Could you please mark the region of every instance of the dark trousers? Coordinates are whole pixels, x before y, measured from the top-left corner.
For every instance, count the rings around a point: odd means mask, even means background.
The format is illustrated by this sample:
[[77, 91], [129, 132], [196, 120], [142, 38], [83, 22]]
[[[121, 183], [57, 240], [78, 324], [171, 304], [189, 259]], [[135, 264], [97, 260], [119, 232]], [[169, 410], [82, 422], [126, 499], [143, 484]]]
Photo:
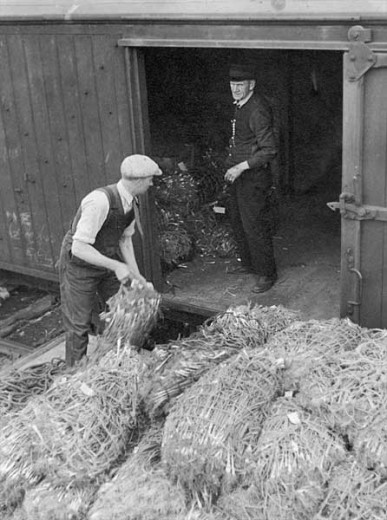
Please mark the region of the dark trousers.
[[91, 266], [78, 264], [76, 259], [72, 258], [68, 245], [65, 241], [62, 246], [59, 263], [59, 271], [62, 317], [66, 338], [66, 365], [71, 366], [87, 353], [88, 335], [91, 330], [92, 314], [98, 298], [105, 304], [108, 299], [118, 291], [120, 283], [113, 272], [105, 269], [98, 269]]
[[230, 198], [229, 207], [231, 223], [241, 259], [243, 265], [250, 268], [255, 274], [275, 278], [277, 274], [273, 248], [272, 235], [273, 224], [269, 196], [271, 181], [270, 172], [250, 169], [244, 172], [230, 187]]

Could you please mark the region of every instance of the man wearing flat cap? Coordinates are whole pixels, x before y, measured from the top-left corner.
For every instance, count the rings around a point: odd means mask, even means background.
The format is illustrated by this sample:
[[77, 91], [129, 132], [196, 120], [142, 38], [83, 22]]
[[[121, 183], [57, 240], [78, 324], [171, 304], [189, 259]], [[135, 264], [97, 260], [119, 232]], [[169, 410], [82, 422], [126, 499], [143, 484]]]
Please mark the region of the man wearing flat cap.
[[153, 176], [163, 174], [157, 164], [146, 155], [130, 155], [123, 160], [120, 167], [121, 179], [115, 184], [95, 189], [83, 198], [69, 230], [63, 239], [59, 263], [60, 290], [63, 321], [66, 335], [66, 364], [72, 366], [86, 355], [94, 303], [97, 296], [104, 303], [117, 292], [121, 283], [137, 278], [145, 286], [147, 282], [140, 273], [135, 256], [132, 240], [136, 227], [142, 233], [138, 215], [137, 197], [145, 193], [153, 183]]
[[256, 284], [251, 290], [255, 293], [262, 293], [271, 288], [277, 279], [277, 272], [273, 249], [271, 216], [269, 195], [272, 184], [272, 177], [270, 163], [277, 153], [273, 130], [272, 111], [266, 100], [255, 92], [256, 81], [254, 67], [248, 63], [238, 63], [231, 66], [229, 71], [231, 92], [234, 100], [235, 109], [231, 124], [231, 134], [228, 157], [226, 161], [226, 169], [225, 179], [230, 185], [230, 217], [233, 230], [237, 243], [241, 262], [239, 266], [229, 272], [237, 274], [250, 273], [255, 274]]

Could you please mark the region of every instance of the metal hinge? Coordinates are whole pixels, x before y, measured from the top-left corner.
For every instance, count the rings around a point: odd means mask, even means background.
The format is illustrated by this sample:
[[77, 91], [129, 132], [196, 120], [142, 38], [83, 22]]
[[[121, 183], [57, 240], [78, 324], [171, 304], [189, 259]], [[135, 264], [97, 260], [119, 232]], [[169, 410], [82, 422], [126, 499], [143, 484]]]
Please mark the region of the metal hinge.
[[370, 29], [366, 29], [361, 26], [352, 26], [348, 32], [348, 40], [350, 41], [348, 54], [345, 55], [346, 61], [346, 72], [348, 80], [352, 82], [357, 81], [371, 68], [376, 64], [377, 58], [373, 51], [365, 43], [372, 41], [372, 34]]
[[361, 205], [355, 204], [355, 198], [353, 194], [347, 193], [342, 193], [339, 197], [339, 202], [328, 202], [327, 205], [330, 209], [334, 211], [338, 209], [340, 211], [342, 218], [353, 220], [372, 220], [387, 221], [387, 208], [379, 206], [365, 205]]
[[350, 247], [346, 251], [347, 268], [349, 272], [353, 273], [356, 277], [357, 281], [354, 292], [356, 296], [354, 297], [357, 299], [347, 301], [347, 314], [351, 316], [354, 314], [356, 308], [358, 310], [361, 305], [363, 286], [363, 278], [361, 272], [355, 268], [355, 263], [353, 251]]

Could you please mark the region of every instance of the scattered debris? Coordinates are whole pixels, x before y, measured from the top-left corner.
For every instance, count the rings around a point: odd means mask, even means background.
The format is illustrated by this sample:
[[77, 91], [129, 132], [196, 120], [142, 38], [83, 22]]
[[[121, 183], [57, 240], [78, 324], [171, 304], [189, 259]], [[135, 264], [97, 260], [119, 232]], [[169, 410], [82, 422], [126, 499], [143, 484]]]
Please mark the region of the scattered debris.
[[0, 307], [2, 304], [2, 300], [5, 300], [9, 298], [10, 296], [10, 294], [7, 288], [0, 286]]

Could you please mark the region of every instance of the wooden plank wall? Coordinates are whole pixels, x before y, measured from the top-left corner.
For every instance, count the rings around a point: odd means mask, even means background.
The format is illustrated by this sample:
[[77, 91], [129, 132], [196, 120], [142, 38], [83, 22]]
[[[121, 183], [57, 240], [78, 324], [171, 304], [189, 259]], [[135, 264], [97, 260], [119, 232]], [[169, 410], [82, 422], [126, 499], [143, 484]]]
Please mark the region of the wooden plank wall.
[[[364, 79], [365, 83], [364, 97], [365, 101], [364, 122], [363, 167], [363, 203], [387, 208], [387, 92], [385, 86], [387, 82], [387, 66], [368, 71]], [[380, 327], [387, 328], [387, 225], [386, 221], [366, 220], [361, 222], [361, 273], [363, 277], [363, 297], [361, 309], [361, 321], [369, 327]]]
[[124, 50], [116, 45], [120, 35], [108, 30], [100, 29], [96, 35], [87, 27], [66, 31], [62, 28], [48, 27], [3, 27], [0, 32], [0, 180], [0, 267], [55, 279], [55, 264], [58, 258], [61, 241], [81, 198], [93, 188], [117, 180], [119, 175], [119, 164], [124, 156], [134, 152], [130, 128], [127, 80], [125, 68]]

